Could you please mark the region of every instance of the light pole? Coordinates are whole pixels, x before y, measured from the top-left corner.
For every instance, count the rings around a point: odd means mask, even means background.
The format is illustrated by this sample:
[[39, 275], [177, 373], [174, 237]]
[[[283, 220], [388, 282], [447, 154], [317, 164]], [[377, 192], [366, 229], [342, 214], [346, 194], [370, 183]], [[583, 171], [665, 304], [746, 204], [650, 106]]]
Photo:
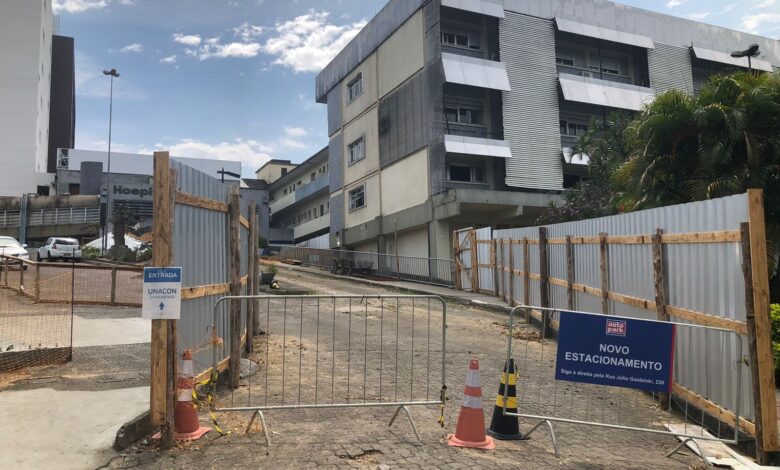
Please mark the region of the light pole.
[[749, 73], [753, 74], [752, 73], [752, 58], [760, 55], [760, 49], [758, 44], [751, 44], [748, 49], [741, 51], [735, 51], [731, 53], [731, 57], [738, 58], [748, 57], [748, 65]]
[[113, 100], [113, 80], [121, 75], [115, 69], [105, 70], [104, 69], [103, 74], [110, 77], [110, 96], [109, 119], [108, 153], [107, 164], [106, 191], [106, 212], [103, 224], [102, 256], [105, 256], [107, 249], [107, 232], [108, 222], [111, 212], [110, 210], [111, 206], [111, 144]]

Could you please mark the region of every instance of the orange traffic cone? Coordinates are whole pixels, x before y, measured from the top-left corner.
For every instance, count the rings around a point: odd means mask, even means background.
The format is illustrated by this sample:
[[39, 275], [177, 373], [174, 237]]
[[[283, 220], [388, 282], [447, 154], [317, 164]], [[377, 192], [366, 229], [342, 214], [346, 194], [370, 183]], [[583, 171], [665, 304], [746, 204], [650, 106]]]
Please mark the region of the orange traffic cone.
[[458, 419], [455, 435], [448, 435], [448, 445], [452, 446], [487, 449], [495, 449], [494, 441], [485, 434], [485, 423], [479, 372], [479, 363], [477, 358], [470, 361], [464, 389], [464, 396]]
[[194, 373], [192, 351], [186, 349], [182, 356], [182, 366], [178, 375], [177, 386], [177, 400], [175, 406], [174, 417], [176, 436], [176, 440], [197, 440], [212, 429], [208, 427], [201, 427], [199, 423], [199, 418], [197, 410], [192, 401], [195, 380]]

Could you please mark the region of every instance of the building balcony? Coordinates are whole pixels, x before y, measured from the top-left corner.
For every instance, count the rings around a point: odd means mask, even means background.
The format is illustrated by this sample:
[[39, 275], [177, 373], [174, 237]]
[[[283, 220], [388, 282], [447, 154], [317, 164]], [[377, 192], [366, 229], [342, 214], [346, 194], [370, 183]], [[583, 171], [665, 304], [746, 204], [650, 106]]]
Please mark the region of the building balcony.
[[567, 74], [562, 74], [558, 76], [563, 97], [566, 101], [584, 103], [593, 105], [633, 111], [639, 111], [654, 99], [655, 93], [654, 89], [627, 84], [611, 82], [604, 80]]
[[318, 232], [326, 231], [330, 225], [330, 214], [325, 214], [325, 215], [309, 221], [295, 227], [294, 228], [294, 235], [295, 241], [313, 234], [318, 234]]
[[505, 140], [492, 139], [448, 134], [445, 137], [445, 149], [447, 153], [477, 156], [483, 156], [499, 158], [512, 158], [509, 141]]
[[443, 52], [442, 57], [445, 79], [447, 83], [459, 84], [503, 91], [511, 91], [505, 63], [501, 62]]
[[586, 69], [576, 67], [561, 65], [557, 65], [557, 70], [559, 74], [566, 74], [584, 77], [601, 79], [605, 81], [635, 85], [633, 77], [626, 75], [621, 75], [605, 73], [601, 74], [596, 71], [590, 71]]
[[285, 196], [277, 201], [272, 202], [270, 205], [271, 214], [277, 214], [304, 201], [309, 198], [318, 194], [327, 192], [329, 185], [329, 179], [327, 175], [324, 175], [307, 184], [300, 187], [294, 192]]

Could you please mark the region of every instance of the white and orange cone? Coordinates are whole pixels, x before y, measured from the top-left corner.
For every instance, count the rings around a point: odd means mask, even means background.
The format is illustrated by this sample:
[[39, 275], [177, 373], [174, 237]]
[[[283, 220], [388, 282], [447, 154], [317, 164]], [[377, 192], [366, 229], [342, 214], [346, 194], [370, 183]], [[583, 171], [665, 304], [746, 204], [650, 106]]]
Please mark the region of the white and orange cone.
[[448, 445], [452, 446], [487, 449], [496, 449], [493, 439], [485, 434], [485, 424], [479, 370], [479, 362], [476, 358], [471, 360], [465, 382], [463, 402], [460, 410], [455, 435], [448, 435]]
[[175, 406], [174, 415], [176, 439], [188, 441], [198, 439], [211, 430], [211, 428], [200, 426], [198, 412], [192, 400], [194, 391], [195, 378], [194, 373], [192, 352], [189, 350], [185, 350], [182, 355], [182, 366], [178, 375], [177, 386], [177, 400]]

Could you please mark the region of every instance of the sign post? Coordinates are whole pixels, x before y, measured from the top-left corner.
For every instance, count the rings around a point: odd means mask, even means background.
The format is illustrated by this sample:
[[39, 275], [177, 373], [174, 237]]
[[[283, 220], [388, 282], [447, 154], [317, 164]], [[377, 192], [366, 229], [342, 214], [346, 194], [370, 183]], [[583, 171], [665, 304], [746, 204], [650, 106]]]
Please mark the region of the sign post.
[[675, 324], [646, 320], [595, 315], [562, 311], [560, 315], [560, 326], [555, 379], [561, 380], [638, 389], [653, 392], [671, 392], [675, 337]]
[[180, 320], [181, 304], [181, 267], [145, 267], [143, 279], [142, 318], [153, 320]]

